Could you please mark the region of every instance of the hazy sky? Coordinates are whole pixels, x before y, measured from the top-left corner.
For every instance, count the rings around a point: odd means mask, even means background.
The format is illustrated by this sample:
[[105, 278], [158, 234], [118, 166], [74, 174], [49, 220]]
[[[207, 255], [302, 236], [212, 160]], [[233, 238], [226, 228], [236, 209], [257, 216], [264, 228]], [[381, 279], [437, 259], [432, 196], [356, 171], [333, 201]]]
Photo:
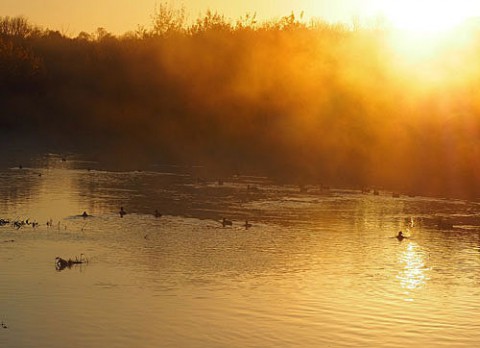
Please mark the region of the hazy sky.
[[395, 26], [417, 29], [436, 30], [451, 26], [468, 17], [480, 15], [480, 0], [166, 0], [17, 0], [0, 0], [0, 16], [14, 16], [23, 15], [36, 24], [46, 28], [57, 30], [69, 35], [77, 35], [80, 31], [93, 32], [100, 26], [115, 34], [120, 34], [136, 29], [138, 25], [150, 26], [151, 17], [157, 4], [167, 2], [178, 8], [184, 5], [188, 12], [191, 21], [209, 9], [218, 11], [231, 19], [236, 19], [247, 13], [255, 13], [260, 21], [278, 18], [289, 14], [293, 11], [297, 16], [304, 10], [306, 21], [312, 17], [319, 18], [332, 22], [340, 22], [351, 23], [353, 18], [358, 18], [365, 22], [372, 18], [380, 15], [392, 20]]
[[[22, 15], [28, 18], [32, 23], [52, 29], [59, 30], [67, 34], [74, 35], [81, 31], [92, 32], [100, 27], [117, 34], [136, 29], [138, 24], [149, 25], [156, 5], [166, 1], [158, 0], [83, 0], [79, 1], [65, 0], [0, 0], [0, 16], [15, 16]], [[354, 16], [368, 16], [377, 13], [379, 0], [175, 0], [170, 3], [177, 7], [184, 5], [189, 12], [189, 18], [193, 19], [208, 9], [216, 10], [230, 18], [235, 19], [248, 12], [252, 13], [256, 12], [260, 20], [276, 18], [290, 14], [293, 10], [298, 16], [301, 11], [305, 11], [305, 18], [318, 17], [334, 22], [341, 21], [350, 22]]]

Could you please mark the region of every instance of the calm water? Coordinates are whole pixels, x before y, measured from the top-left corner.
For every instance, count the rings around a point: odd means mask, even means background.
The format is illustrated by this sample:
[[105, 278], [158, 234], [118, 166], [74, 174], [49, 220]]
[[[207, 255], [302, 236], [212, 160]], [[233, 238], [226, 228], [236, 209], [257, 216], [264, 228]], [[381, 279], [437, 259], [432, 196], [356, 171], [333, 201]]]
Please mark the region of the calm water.
[[[11, 223], [0, 227], [0, 318], [8, 328], [0, 328], [0, 347], [354, 347], [473, 347], [480, 342], [480, 208], [478, 204], [462, 201], [403, 196], [393, 199], [391, 192], [381, 191], [379, 196], [346, 190], [322, 190], [314, 186], [302, 194], [298, 187], [276, 185], [263, 178], [245, 177], [228, 178], [222, 185], [213, 180], [205, 182], [198, 178], [209, 178], [200, 168], [157, 167], [147, 172], [116, 172], [101, 170], [101, 164], [48, 155], [24, 162], [22, 168], [5, 166], [0, 171], [0, 219], [38, 221], [38, 228], [26, 225], [18, 229]], [[90, 262], [60, 271], [55, 269], [54, 257], [73, 258], [83, 253]], [[411, 237], [400, 242], [392, 236], [401, 229]], [[221, 217], [233, 219], [233, 226], [222, 227]], [[129, 213], [121, 219], [118, 213], [121, 205]], [[247, 218], [253, 226], [247, 230], [242, 226]], [[164, 215], [160, 219], [153, 216], [156, 208]], [[79, 216], [84, 210], [93, 216], [86, 218]], [[440, 219], [452, 226], [439, 226]]]

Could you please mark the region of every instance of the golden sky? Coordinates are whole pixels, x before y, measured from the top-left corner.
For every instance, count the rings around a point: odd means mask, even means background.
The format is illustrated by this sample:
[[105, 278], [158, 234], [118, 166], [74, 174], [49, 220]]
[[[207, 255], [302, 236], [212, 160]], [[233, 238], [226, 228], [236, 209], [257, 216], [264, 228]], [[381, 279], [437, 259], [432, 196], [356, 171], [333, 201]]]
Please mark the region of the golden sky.
[[[0, 14], [11, 16], [23, 15], [35, 23], [53, 29], [57, 29], [74, 35], [80, 31], [92, 32], [99, 26], [117, 34], [136, 29], [138, 24], [148, 25], [156, 4], [164, 2], [157, 0], [85, 0], [79, 1], [57, 0], [1, 0], [0, 5]], [[288, 15], [293, 11], [297, 14], [303, 11], [310, 16], [320, 16], [333, 21], [347, 20], [357, 13], [362, 12], [371, 0], [281, 0], [170, 0], [169, 3], [176, 7], [185, 6], [189, 13], [189, 18], [193, 19], [208, 9], [216, 10], [230, 18], [236, 18], [248, 12], [252, 13], [256, 12], [259, 19], [269, 19]]]
[[[185, 6], [189, 13], [189, 18], [193, 20], [208, 9], [217, 10], [228, 18], [235, 19], [249, 12], [256, 13], [259, 20], [275, 19], [289, 14], [293, 11], [297, 16], [304, 10], [306, 21], [312, 17], [319, 18], [332, 22], [340, 22], [351, 23], [353, 18], [360, 18], [364, 20], [380, 15], [390, 18], [398, 26], [416, 29], [436, 29], [455, 24], [459, 21], [471, 16], [480, 16], [480, 1], [476, 0], [169, 0], [176, 7]], [[75, 36], [79, 31], [94, 32], [99, 26], [115, 34], [121, 34], [134, 29], [139, 25], [149, 26], [156, 4], [165, 2], [161, 0], [84, 0], [80, 1], [60, 0], [0, 0], [0, 16], [25, 16], [35, 24]]]

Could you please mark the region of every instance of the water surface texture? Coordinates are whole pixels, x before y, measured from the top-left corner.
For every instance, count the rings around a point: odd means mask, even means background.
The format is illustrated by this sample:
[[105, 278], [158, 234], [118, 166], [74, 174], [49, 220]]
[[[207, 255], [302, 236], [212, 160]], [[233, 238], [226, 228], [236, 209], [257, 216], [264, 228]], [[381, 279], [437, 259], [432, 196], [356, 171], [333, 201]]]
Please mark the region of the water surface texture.
[[[102, 170], [99, 163], [83, 161], [73, 156], [46, 155], [26, 162], [21, 166], [0, 169], [0, 218], [8, 220], [0, 229], [0, 347], [123, 347], [472, 347], [480, 342], [480, 208], [475, 202], [407, 196], [392, 197], [392, 192], [380, 191], [379, 195], [352, 190], [308, 186], [304, 188], [276, 184], [265, 178], [238, 176], [227, 178], [210, 177], [202, 168], [156, 167], [150, 171], [120, 172]], [[55, 268], [55, 257], [78, 259], [83, 253], [89, 261], [61, 269]], [[409, 238], [400, 241], [393, 237], [401, 229]], [[232, 221], [232, 225], [222, 226], [223, 217]], [[122, 217], [118, 214], [121, 206], [128, 213]], [[85, 211], [90, 215], [85, 218], [80, 215]], [[155, 209], [163, 215], [156, 218]]]

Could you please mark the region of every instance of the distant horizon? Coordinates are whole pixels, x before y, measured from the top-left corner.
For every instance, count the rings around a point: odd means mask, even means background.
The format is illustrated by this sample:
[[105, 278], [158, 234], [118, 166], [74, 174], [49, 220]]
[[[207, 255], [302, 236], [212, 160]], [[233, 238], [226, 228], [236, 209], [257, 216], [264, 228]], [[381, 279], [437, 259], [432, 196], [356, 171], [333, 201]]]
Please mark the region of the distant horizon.
[[[248, 13], [256, 15], [259, 22], [269, 21], [294, 13], [298, 18], [303, 11], [305, 15], [304, 19], [308, 21], [312, 18], [317, 18], [330, 22], [349, 22], [353, 17], [364, 16], [358, 7], [343, 7], [339, 4], [333, 5], [314, 5], [312, 1], [304, 0], [293, 3], [286, 1], [278, 2], [274, 5], [269, 1], [245, 1], [241, 3], [227, 3], [220, 1], [205, 0], [201, 1], [143, 1], [132, 4], [132, 1], [125, 0], [115, 1], [105, 0], [98, 2], [88, 0], [77, 5], [63, 3], [57, 0], [47, 0], [44, 7], [26, 0], [19, 1], [8, 1], [0, 5], [0, 15], [13, 17], [22, 16], [29, 19], [32, 23], [51, 30], [57, 30], [67, 35], [74, 36], [81, 32], [93, 32], [98, 28], [103, 28], [115, 35], [120, 35], [135, 30], [139, 26], [146, 26], [150, 25], [156, 8], [161, 4], [167, 3], [174, 8], [185, 8], [190, 22], [210, 10], [223, 15], [228, 19], [235, 20]], [[363, 0], [354, 2], [366, 2]]]
[[[368, 28], [375, 27], [376, 23], [375, 18], [366, 18], [352, 17], [350, 21], [333, 21], [320, 17], [311, 17], [307, 19], [303, 12], [297, 13], [293, 12], [287, 13], [283, 16], [261, 19], [253, 12], [246, 13], [244, 15], [234, 18], [227, 17], [221, 12], [211, 10], [213, 13], [217, 13], [224, 16], [226, 21], [234, 26], [237, 20], [244, 18], [247, 16], [255, 15], [257, 25], [268, 24], [278, 21], [293, 14], [297, 22], [303, 23], [307, 26], [317, 23], [325, 23], [329, 25], [341, 25], [347, 28], [352, 27], [358, 24], [363, 27]], [[100, 29], [116, 37], [121, 37], [130, 33], [134, 32], [138, 29], [145, 29], [149, 30], [153, 28], [153, 21], [154, 13], [152, 10], [151, 18], [148, 23], [143, 24], [139, 23], [127, 30], [118, 32], [112, 31], [106, 26], [98, 26], [91, 30], [87, 30], [83, 29], [72, 31], [69, 26], [65, 27], [52, 27], [37, 21], [26, 15], [10, 15], [0, 16], [0, 18], [22, 18], [26, 19], [28, 23], [42, 30], [58, 32], [64, 36], [72, 38], [77, 37], [83, 33], [94, 34]], [[459, 24], [460, 27], [466, 25], [469, 27], [476, 27], [480, 28], [480, 15], [468, 18]], [[203, 18], [207, 14], [208, 10], [204, 13], [200, 13], [193, 20], [190, 16], [185, 24], [189, 25], [194, 24], [195, 20]], [[392, 26], [388, 26], [388, 21], [386, 28], [392, 29], [396, 32], [410, 32], [410, 30], [402, 28], [396, 28]]]
[[477, 6], [465, 0], [445, 1], [438, 5], [428, 0], [422, 2], [422, 6], [417, 6], [411, 1], [405, 1], [400, 5], [388, 0], [341, 0], [334, 3], [324, 0], [278, 1], [274, 3], [270, 0], [231, 2], [216, 0], [200, 0], [170, 1], [145, 0], [135, 2], [128, 0], [104, 0], [100, 1], [86, 0], [81, 3], [68, 3], [58, 0], [48, 0], [41, 3], [29, 0], [4, 0], [0, 5], [0, 16], [16, 17], [21, 16], [27, 18], [31, 23], [46, 29], [58, 31], [69, 36], [75, 36], [82, 32], [92, 33], [100, 27], [115, 35], [121, 35], [135, 30], [140, 26], [149, 27], [156, 8], [162, 4], [167, 4], [175, 9], [185, 7], [189, 22], [201, 17], [209, 10], [224, 15], [226, 19], [234, 21], [247, 14], [255, 14], [259, 23], [275, 20], [293, 13], [298, 19], [303, 14], [303, 21], [307, 23], [313, 19], [333, 23], [352, 24], [355, 20], [363, 24], [373, 22], [377, 19], [394, 17], [398, 25], [412, 25], [411, 18], [418, 20], [438, 12], [436, 20], [440, 22], [452, 17], [463, 22], [468, 18], [480, 18], [480, 2]]

